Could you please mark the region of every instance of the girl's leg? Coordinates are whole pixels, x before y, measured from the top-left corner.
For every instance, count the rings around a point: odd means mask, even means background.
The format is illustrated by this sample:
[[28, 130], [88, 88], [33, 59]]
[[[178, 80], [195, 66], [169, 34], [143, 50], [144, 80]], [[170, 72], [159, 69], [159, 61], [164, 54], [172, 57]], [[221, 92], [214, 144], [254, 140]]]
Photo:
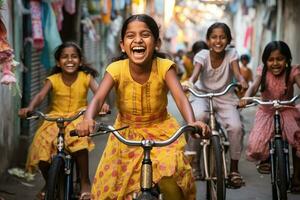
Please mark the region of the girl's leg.
[[170, 177], [163, 177], [158, 184], [161, 192], [163, 194], [163, 198], [165, 199], [180, 200], [184, 200], [183, 192], [182, 191], [175, 181], [174, 178]]
[[228, 140], [230, 144], [230, 148], [229, 148], [231, 160], [230, 165], [230, 172], [228, 176], [229, 180], [228, 181], [229, 186], [233, 188], [239, 188], [244, 185], [244, 182], [242, 176], [240, 175], [238, 166], [242, 151], [243, 143], [243, 132], [242, 128], [243, 128], [241, 120], [239, 111], [237, 110], [235, 106], [227, 102], [220, 99], [217, 100], [220, 100], [215, 102], [215, 106], [217, 107], [217, 114], [220, 119], [220, 122], [222, 126], [227, 129], [226, 130], [228, 135]]
[[82, 194], [86, 192], [90, 192], [91, 188], [91, 185], [89, 177], [89, 172], [88, 155], [88, 150], [86, 149], [82, 149], [84, 150], [80, 150], [74, 153], [73, 154], [76, 160], [76, 164], [78, 165], [79, 173], [80, 177], [81, 191]]
[[44, 161], [40, 161], [38, 167], [39, 165], [39, 168], [45, 181], [45, 184], [42, 189], [38, 195], [38, 199], [42, 199], [41, 200], [45, 199], [45, 194], [47, 186], [48, 173], [50, 166], [50, 164], [48, 162]]

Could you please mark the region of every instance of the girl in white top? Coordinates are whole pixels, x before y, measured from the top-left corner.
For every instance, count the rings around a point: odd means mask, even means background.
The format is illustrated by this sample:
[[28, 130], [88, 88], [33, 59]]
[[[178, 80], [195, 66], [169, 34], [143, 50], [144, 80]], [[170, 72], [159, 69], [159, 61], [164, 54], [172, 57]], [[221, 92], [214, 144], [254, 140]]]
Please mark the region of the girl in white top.
[[[247, 88], [249, 86], [240, 73], [238, 61], [239, 58], [235, 48], [227, 48], [232, 39], [231, 33], [229, 27], [224, 23], [216, 22], [208, 28], [206, 39], [210, 50], [202, 50], [195, 55], [194, 60], [194, 71], [188, 82], [193, 84], [197, 81], [196, 86], [205, 92], [219, 92], [223, 90], [235, 79], [240, 83], [243, 88]], [[231, 159], [230, 166], [229, 183], [231, 187], [238, 188], [243, 185], [243, 181], [238, 169], [238, 162], [241, 157], [243, 136], [242, 125], [239, 112], [236, 107], [238, 104], [238, 99], [235, 94], [233, 89], [226, 94], [226, 95], [214, 98], [214, 108], [219, 121], [223, 127], [225, 127], [228, 134], [228, 139], [230, 143], [230, 153]], [[195, 115], [198, 120], [208, 120], [209, 116], [207, 112], [209, 108], [208, 99], [196, 98], [191, 96], [192, 105]], [[200, 147], [200, 143], [194, 139], [189, 138], [187, 149], [188, 150], [199, 152]], [[200, 171], [196, 167], [195, 172]]]

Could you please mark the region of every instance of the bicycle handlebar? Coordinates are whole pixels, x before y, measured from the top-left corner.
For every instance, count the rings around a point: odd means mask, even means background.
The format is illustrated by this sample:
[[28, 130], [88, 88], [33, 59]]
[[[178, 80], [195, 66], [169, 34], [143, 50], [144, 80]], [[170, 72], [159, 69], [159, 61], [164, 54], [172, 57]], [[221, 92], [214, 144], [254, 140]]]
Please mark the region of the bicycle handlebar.
[[28, 115], [27, 119], [29, 119], [40, 118], [40, 117], [47, 121], [55, 122], [59, 120], [61, 120], [65, 122], [70, 122], [76, 119], [82, 115], [86, 110], [87, 109], [82, 109], [84, 110], [81, 110], [76, 114], [68, 118], [64, 118], [60, 116], [56, 117], [50, 117], [46, 114], [42, 113], [44, 112], [39, 111], [35, 111], [28, 113]]
[[294, 103], [300, 96], [300, 95], [297, 95], [292, 98], [293, 99], [283, 101], [277, 100], [263, 101], [255, 97], [243, 97], [242, 99], [254, 101], [256, 104], [265, 105], [271, 105], [276, 108], [277, 107], [279, 107], [283, 105], [286, 105]]
[[222, 92], [218, 92], [216, 93], [212, 92], [204, 94], [200, 94], [196, 91], [190, 87], [188, 87], [188, 90], [195, 96], [201, 98], [205, 98], [210, 97], [208, 98], [214, 97], [221, 96], [225, 94], [233, 87], [236, 87], [241, 85], [238, 83], [232, 83], [228, 85]]
[[[181, 127], [168, 139], [164, 141], [158, 141], [145, 139], [140, 141], [133, 140], [129, 140], [123, 137], [123, 136], [117, 131], [128, 127], [123, 127], [119, 129], [115, 129], [113, 126], [109, 125], [101, 124], [99, 127], [99, 129], [105, 130], [105, 133], [107, 133], [111, 132], [116, 136], [119, 141], [129, 146], [145, 146], [149, 145], [152, 147], [161, 147], [169, 145], [175, 141], [182, 133], [191, 131], [191, 132], [195, 133], [199, 133], [203, 130], [199, 130], [199, 128], [194, 126], [186, 125]], [[70, 132], [71, 137], [72, 136], [78, 136], [78, 135], [75, 130], [74, 130]], [[100, 135], [96, 133], [89, 135], [92, 137], [98, 135]]]

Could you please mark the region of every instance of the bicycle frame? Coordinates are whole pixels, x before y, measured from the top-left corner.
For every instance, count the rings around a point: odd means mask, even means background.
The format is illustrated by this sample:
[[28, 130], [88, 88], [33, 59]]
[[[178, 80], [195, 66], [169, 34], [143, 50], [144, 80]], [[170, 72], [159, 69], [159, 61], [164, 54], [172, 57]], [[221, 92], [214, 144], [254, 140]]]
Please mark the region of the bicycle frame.
[[[281, 121], [279, 109], [282, 107], [285, 107], [295, 102], [300, 96], [298, 95], [287, 101], [274, 100], [272, 101], [262, 101], [256, 98], [248, 97], [242, 99], [250, 100], [254, 101], [254, 104], [267, 105], [275, 107], [274, 120], [274, 135], [269, 142], [270, 153], [271, 169], [271, 175], [272, 193], [273, 199], [287, 199], [287, 189], [289, 185], [290, 181], [290, 174], [289, 151], [289, 146], [288, 142], [283, 140], [282, 135]], [[283, 161], [284, 165], [280, 165]]]
[[[195, 133], [199, 132], [197, 128], [188, 125], [180, 127], [174, 134], [174, 135], [167, 140], [163, 141], [158, 141], [150, 140], [146, 139], [141, 141], [135, 141], [126, 139], [117, 131], [127, 127], [124, 127], [119, 129], [115, 129], [111, 126], [102, 124], [100, 128], [103, 134], [104, 133], [112, 132], [116, 137], [119, 141], [129, 146], [142, 147], [144, 152], [143, 160], [142, 162], [140, 184], [141, 192], [140, 194], [136, 193], [133, 194], [133, 200], [162, 200], [163, 198], [162, 194], [159, 194], [158, 199], [152, 192], [154, 188], [153, 186], [152, 169], [152, 162], [150, 156], [151, 151], [153, 147], [161, 147], [169, 145], [179, 138], [182, 133], [187, 132], [191, 132]], [[98, 133], [89, 136], [99, 135]]]
[[[193, 95], [199, 98], [208, 98], [209, 102], [209, 124], [212, 133], [210, 139], [202, 139], [201, 144], [203, 151], [204, 163], [205, 179], [207, 182], [208, 187], [207, 192], [207, 199], [215, 198], [220, 199], [225, 199], [226, 194], [226, 190], [225, 185], [228, 178], [227, 167], [226, 163], [225, 150], [225, 146], [229, 146], [228, 142], [224, 138], [220, 133], [220, 127], [217, 126], [217, 122], [213, 105], [213, 98], [219, 96], [225, 95], [232, 87], [239, 86], [239, 83], [231, 83], [226, 87], [224, 91], [218, 93], [214, 93], [200, 94], [191, 88], [187, 88]], [[212, 156], [215, 156], [216, 163], [212, 164]], [[217, 180], [217, 177], [224, 179], [224, 181], [218, 181]], [[212, 172], [209, 168], [213, 168], [211, 165], [216, 165]], [[214, 153], [217, 155], [210, 155]], [[222, 157], [217, 159], [216, 157]], [[221, 169], [215, 169], [217, 168], [223, 168]], [[213, 192], [215, 194], [209, 194]], [[213, 181], [217, 181], [216, 183]]]
[[286, 182], [289, 183], [290, 181], [290, 173], [289, 154], [289, 150], [287, 141], [284, 141], [282, 137], [282, 132], [280, 120], [280, 117], [278, 109], [276, 109], [274, 116], [274, 136], [269, 142], [270, 153], [271, 169], [271, 181], [272, 185], [276, 185], [276, 164], [275, 160], [277, 155], [276, 156], [275, 149], [275, 140], [279, 140], [282, 142], [283, 146], [284, 159], [286, 167]]
[[[39, 111], [33, 111], [35, 112], [28, 114], [32, 116], [26, 119], [38, 118], [40, 117], [47, 121], [55, 122], [56, 123], [59, 130], [58, 132], [57, 139], [57, 154], [53, 156], [51, 160], [51, 164], [52, 164], [55, 159], [60, 158], [63, 160], [63, 170], [65, 175], [64, 186], [65, 191], [64, 192], [64, 200], [69, 200], [72, 198], [73, 190], [73, 171], [74, 161], [70, 153], [69, 153], [65, 150], [64, 139], [65, 133], [65, 129], [67, 125], [65, 125], [65, 122], [70, 122], [76, 119], [82, 115], [85, 111], [86, 110], [82, 110], [72, 117], [68, 118], [59, 117], [53, 118], [55, 117], [50, 117]], [[50, 173], [51, 165], [50, 165], [49, 173], [49, 177], [52, 178]], [[77, 176], [78, 178], [78, 173]]]

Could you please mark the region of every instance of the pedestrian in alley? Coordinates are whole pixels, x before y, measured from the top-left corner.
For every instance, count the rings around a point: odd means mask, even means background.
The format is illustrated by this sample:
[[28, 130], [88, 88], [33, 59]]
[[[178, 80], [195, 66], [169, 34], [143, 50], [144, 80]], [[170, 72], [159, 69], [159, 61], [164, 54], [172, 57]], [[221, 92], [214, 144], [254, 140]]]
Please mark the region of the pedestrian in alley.
[[[253, 75], [251, 70], [248, 65], [250, 62], [250, 56], [247, 54], [242, 54], [240, 57], [240, 72], [242, 76], [243, 76], [245, 80], [248, 84], [249, 86], [252, 83], [253, 79]], [[241, 98], [245, 95], [246, 91], [246, 89], [240, 88], [236, 88], [236, 93], [239, 98]]]
[[[250, 97], [256, 94], [259, 88], [261, 93], [262, 100], [288, 100], [292, 98], [294, 94], [294, 89], [293, 85], [296, 84], [300, 89], [300, 65], [291, 65], [292, 57], [289, 46], [284, 41], [272, 41], [266, 45], [262, 55], [262, 59], [263, 65], [258, 67], [256, 77], [252, 85], [246, 92], [245, 97]], [[273, 137], [274, 129], [274, 124], [273, 120], [274, 110], [270, 107], [258, 107], [255, 117], [254, 124], [249, 136], [246, 154], [248, 160], [258, 162], [257, 168], [260, 173], [270, 173], [271, 169], [269, 158], [269, 140]], [[297, 109], [285, 108], [281, 108], [280, 113], [282, 124], [282, 130], [283, 138], [287, 139], [288, 143], [292, 146], [293, 168], [294, 171], [292, 179], [291, 192], [300, 193], [300, 111]], [[247, 104], [247, 100], [241, 100], [239, 105], [244, 106]]]
[[[66, 42], [57, 47], [54, 55], [56, 63], [50, 75], [46, 78], [44, 86], [41, 90], [31, 101], [28, 107], [19, 110], [19, 116], [22, 118], [26, 118], [28, 113], [32, 112], [46, 98], [47, 94], [51, 94], [51, 102], [48, 114], [52, 114], [55, 116], [59, 116], [68, 117], [72, 116], [87, 105], [87, 98], [88, 90], [90, 89], [95, 93], [98, 85], [94, 78], [98, 75], [97, 71], [89, 66], [85, 61], [80, 47], [76, 44], [72, 42]], [[58, 128], [55, 122], [44, 121], [37, 131], [30, 147], [25, 169], [33, 173], [38, 167], [40, 170], [46, 182], [51, 159], [51, 156], [55, 154], [57, 150], [56, 145], [56, 140], [58, 132]], [[75, 158], [79, 168], [81, 184], [81, 194], [80, 199], [90, 199], [90, 186], [88, 160], [88, 152], [94, 148], [93, 142], [87, 137], [77, 138], [79, 137], [70, 137], [69, 131], [74, 129], [80, 118], [69, 124], [66, 128], [65, 142], [66, 148]], [[45, 199], [46, 185], [38, 195], [38, 199]], [[108, 105], [104, 103], [103, 111], [108, 111]]]
[[[168, 90], [170, 90], [181, 113], [188, 124], [201, 128], [204, 135], [208, 133], [208, 126], [200, 121], [195, 121], [193, 112], [188, 100], [185, 95], [177, 78], [175, 63], [168, 59], [163, 59], [164, 56], [158, 51], [161, 41], [159, 37], [159, 27], [153, 18], [145, 14], [131, 15], [124, 23], [121, 32], [121, 37], [120, 46], [122, 50], [121, 56], [117, 58], [107, 67], [106, 72], [96, 94], [89, 105], [83, 121], [77, 125], [77, 130], [80, 136], [89, 135], [93, 130], [95, 123], [93, 119], [98, 111], [98, 105], [102, 105], [110, 90], [115, 87], [117, 95], [117, 107], [119, 111], [113, 127], [119, 128], [129, 124], [129, 128], [122, 130], [122, 135], [133, 140], [141, 140], [145, 138], [149, 138], [155, 140], [165, 140], [178, 130], [179, 126], [178, 122], [167, 112], [167, 96]], [[134, 147], [129, 147], [121, 143], [113, 135], [109, 135], [107, 144], [96, 172], [92, 188], [92, 192], [94, 200], [107, 199], [131, 199], [131, 195], [140, 190], [140, 176], [143, 153], [142, 148]], [[195, 184], [192, 178], [191, 168], [183, 153], [185, 142], [184, 136], [181, 136], [176, 142], [166, 147], [153, 149], [151, 153], [151, 157], [153, 168], [153, 175], [154, 183], [158, 185], [165, 199], [180, 200], [195, 200]]]
[[[224, 23], [216, 22], [209, 27], [207, 31], [206, 38], [209, 50], [204, 49], [197, 53], [194, 58], [194, 68], [193, 73], [189, 80], [191, 86], [196, 82], [196, 86], [205, 93], [206, 92], [222, 91], [235, 79], [241, 83], [242, 88], [247, 88], [248, 84], [247, 83], [240, 73], [239, 68], [238, 55], [236, 50], [228, 47], [232, 39], [231, 32], [228, 26]], [[214, 98], [214, 109], [216, 112], [217, 117], [219, 117], [221, 125], [225, 128], [228, 134], [228, 138], [230, 145], [230, 172], [228, 176], [228, 183], [231, 188], [240, 188], [244, 183], [243, 179], [239, 172], [238, 165], [241, 156], [242, 150], [243, 135], [242, 124], [240, 117], [240, 114], [236, 107], [239, 101], [233, 91], [229, 91], [226, 95]], [[208, 99], [204, 99], [191, 96], [190, 99], [197, 120], [208, 121], [209, 115], [206, 111], [209, 110], [209, 106]], [[187, 150], [192, 151], [199, 152], [200, 146], [199, 140], [190, 137], [188, 143]], [[197, 179], [201, 171], [199, 165], [194, 171], [194, 175]]]

